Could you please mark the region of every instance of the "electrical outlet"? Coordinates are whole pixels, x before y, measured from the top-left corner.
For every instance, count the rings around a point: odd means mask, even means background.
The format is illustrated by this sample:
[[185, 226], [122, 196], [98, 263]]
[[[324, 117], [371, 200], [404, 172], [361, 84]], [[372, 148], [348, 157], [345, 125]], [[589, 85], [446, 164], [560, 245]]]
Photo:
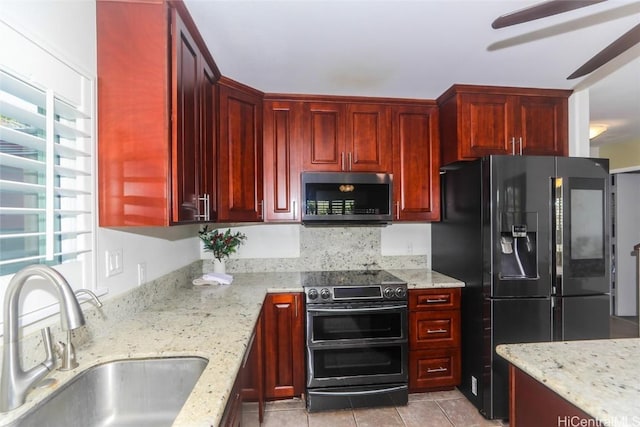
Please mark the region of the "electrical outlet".
[[106, 269], [106, 277], [111, 277], [115, 275], [119, 274], [123, 272], [123, 249], [117, 249], [115, 250], [105, 252]]
[[146, 262], [140, 262], [142, 263], [138, 263], [137, 267], [138, 271], [138, 286], [142, 285], [142, 284], [146, 283], [147, 279], [145, 278], [147, 277], [146, 270]]
[[478, 392], [477, 391], [477, 381], [476, 377], [472, 376], [471, 379], [471, 390], [473, 395], [477, 396]]

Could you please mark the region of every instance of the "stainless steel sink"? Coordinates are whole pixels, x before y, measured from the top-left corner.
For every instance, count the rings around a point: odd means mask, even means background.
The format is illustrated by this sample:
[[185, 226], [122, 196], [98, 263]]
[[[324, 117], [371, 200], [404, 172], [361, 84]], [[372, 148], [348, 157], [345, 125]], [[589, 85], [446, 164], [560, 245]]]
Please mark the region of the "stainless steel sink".
[[83, 372], [10, 425], [23, 427], [36, 426], [81, 426], [86, 427], [121, 426], [141, 427], [148, 426], [171, 426], [208, 362], [206, 359], [197, 357], [179, 357], [121, 360], [105, 363], [91, 368]]

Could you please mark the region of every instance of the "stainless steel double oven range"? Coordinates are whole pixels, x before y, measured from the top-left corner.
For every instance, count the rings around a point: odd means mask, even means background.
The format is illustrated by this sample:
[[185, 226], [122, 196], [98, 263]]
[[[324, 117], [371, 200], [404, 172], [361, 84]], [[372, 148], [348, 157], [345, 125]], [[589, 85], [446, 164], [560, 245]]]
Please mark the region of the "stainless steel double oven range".
[[383, 270], [362, 270], [358, 271], [324, 271], [302, 273], [302, 282], [306, 297], [306, 351], [307, 371], [306, 392], [307, 410], [311, 412], [324, 410], [375, 406], [406, 405], [408, 398], [408, 334], [407, 283]]

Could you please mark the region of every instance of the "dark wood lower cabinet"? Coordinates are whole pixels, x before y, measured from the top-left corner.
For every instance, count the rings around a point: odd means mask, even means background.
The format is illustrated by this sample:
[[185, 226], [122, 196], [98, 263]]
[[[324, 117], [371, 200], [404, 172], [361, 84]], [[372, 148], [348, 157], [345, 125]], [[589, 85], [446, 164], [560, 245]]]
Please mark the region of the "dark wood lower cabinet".
[[451, 389], [460, 384], [461, 378], [461, 347], [460, 302], [461, 292], [459, 288], [445, 288], [441, 289], [422, 289], [409, 291], [409, 392], [418, 392]]
[[510, 413], [509, 426], [514, 427], [563, 426], [590, 426], [600, 425], [594, 418], [563, 398], [547, 387], [518, 368], [510, 365], [509, 369], [510, 381], [510, 391], [509, 395]]
[[304, 351], [304, 310], [302, 293], [275, 293], [267, 295], [263, 308], [264, 314], [264, 325], [265, 353], [264, 357], [265, 395], [266, 399], [281, 399], [299, 396], [304, 392], [305, 378]]
[[410, 392], [429, 391], [451, 389], [460, 383], [461, 368], [460, 365], [461, 361], [460, 348], [448, 348], [429, 350], [417, 350], [409, 352], [409, 388]]
[[[263, 311], [261, 313], [244, 356], [242, 365], [236, 379], [220, 425], [226, 427], [237, 427], [241, 425], [257, 425], [263, 421], [264, 409], [264, 377], [263, 373], [264, 347]], [[253, 407], [257, 404], [257, 408]]]
[[[263, 307], [236, 379], [220, 425], [226, 427], [236, 427], [242, 425], [256, 425], [263, 421], [265, 399], [284, 399], [299, 396], [304, 392], [305, 378], [304, 351], [304, 316], [303, 293], [275, 293], [266, 295]], [[257, 402], [257, 412], [255, 407]]]

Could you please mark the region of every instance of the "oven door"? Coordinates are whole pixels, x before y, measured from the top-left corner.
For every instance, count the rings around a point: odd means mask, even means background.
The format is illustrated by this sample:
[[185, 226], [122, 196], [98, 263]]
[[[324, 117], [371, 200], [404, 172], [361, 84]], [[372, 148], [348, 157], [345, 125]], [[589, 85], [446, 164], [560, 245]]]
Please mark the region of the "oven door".
[[405, 339], [404, 341], [384, 343], [362, 343], [355, 345], [342, 344], [334, 346], [307, 347], [308, 365], [307, 386], [311, 388], [318, 387], [350, 386], [357, 385], [400, 383], [406, 383], [408, 379], [407, 369], [408, 345]]
[[326, 345], [331, 346], [337, 343], [348, 343], [352, 345], [359, 341], [370, 343], [377, 342], [386, 342], [390, 340], [407, 340], [407, 303], [389, 303], [372, 304], [360, 303], [358, 304], [307, 304], [306, 336], [308, 345], [312, 347]]
[[307, 305], [307, 364], [308, 368], [307, 387], [325, 387], [399, 383], [407, 381], [408, 350], [407, 337], [407, 305], [403, 302], [394, 303], [312, 304]]

